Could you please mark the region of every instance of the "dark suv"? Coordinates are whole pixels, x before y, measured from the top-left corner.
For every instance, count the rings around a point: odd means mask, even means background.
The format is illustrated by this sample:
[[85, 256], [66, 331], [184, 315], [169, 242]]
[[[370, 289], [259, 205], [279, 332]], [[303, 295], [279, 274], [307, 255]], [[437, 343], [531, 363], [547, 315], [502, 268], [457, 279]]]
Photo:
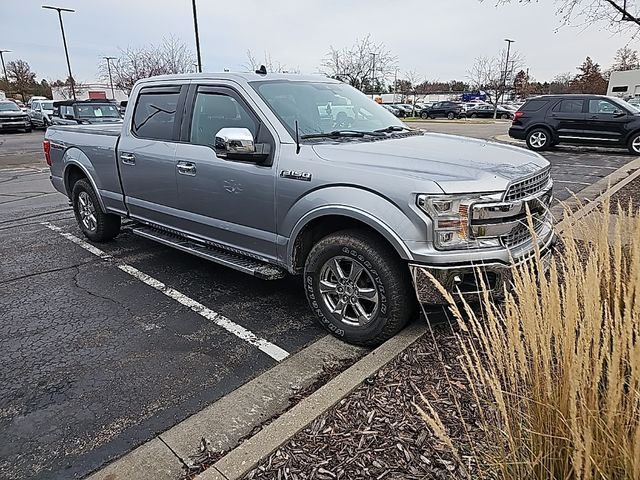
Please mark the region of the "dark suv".
[[632, 154], [640, 155], [640, 110], [619, 98], [597, 95], [551, 95], [536, 97], [528, 100], [515, 114], [509, 134], [513, 138], [525, 140], [530, 149], [540, 151], [561, 143], [619, 147], [627, 147]]
[[444, 117], [451, 119], [460, 118], [464, 116], [464, 111], [463, 106], [458, 103], [447, 101], [442, 102], [437, 102], [430, 106], [420, 111], [420, 115], [423, 119], [440, 117]]

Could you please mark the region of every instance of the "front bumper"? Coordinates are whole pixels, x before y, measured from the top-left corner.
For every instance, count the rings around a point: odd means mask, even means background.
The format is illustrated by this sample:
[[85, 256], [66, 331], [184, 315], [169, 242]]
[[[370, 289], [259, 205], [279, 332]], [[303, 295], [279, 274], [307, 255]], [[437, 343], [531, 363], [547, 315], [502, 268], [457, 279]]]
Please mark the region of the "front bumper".
[[0, 129], [7, 129], [5, 130], [14, 129], [20, 129], [29, 128], [31, 124], [29, 120], [27, 118], [26, 120], [14, 121], [0, 121]]
[[[516, 259], [510, 264], [499, 262], [482, 262], [453, 265], [433, 265], [410, 263], [409, 267], [418, 300], [425, 304], [445, 304], [449, 303], [445, 296], [434, 284], [425, 272], [430, 274], [456, 299], [462, 295], [466, 301], [475, 302], [481, 300], [483, 292], [480, 275], [482, 275], [485, 287], [492, 298], [499, 300], [504, 297], [505, 288], [510, 289], [513, 267], [522, 263], [533, 257], [534, 253], [533, 249], [527, 254]], [[539, 246], [544, 265], [548, 265], [556, 239], [553, 233]]]

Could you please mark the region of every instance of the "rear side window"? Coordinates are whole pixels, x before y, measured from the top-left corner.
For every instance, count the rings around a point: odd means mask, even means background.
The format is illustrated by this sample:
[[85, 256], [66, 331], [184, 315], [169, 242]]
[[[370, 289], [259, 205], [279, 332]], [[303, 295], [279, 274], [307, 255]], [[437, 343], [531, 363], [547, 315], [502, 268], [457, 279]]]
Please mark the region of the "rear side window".
[[138, 98], [133, 118], [132, 130], [137, 137], [149, 139], [171, 141], [174, 137], [174, 125], [179, 97], [179, 92], [171, 93], [160, 93], [152, 92], [146, 93], [142, 91]]
[[566, 99], [568, 100], [563, 100], [553, 108], [553, 111], [565, 113], [582, 113], [584, 101], [580, 99]]
[[522, 106], [520, 110], [523, 111], [537, 111], [547, 104], [547, 100], [532, 100], [527, 102]]

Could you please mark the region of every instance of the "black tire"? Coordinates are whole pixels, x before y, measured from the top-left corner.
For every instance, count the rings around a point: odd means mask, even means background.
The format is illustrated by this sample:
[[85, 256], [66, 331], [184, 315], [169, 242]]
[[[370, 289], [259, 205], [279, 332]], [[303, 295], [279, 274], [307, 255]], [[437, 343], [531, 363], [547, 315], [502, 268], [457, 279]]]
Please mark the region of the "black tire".
[[477, 118], [477, 114], [476, 113], [472, 113], [470, 116], [470, 118]]
[[542, 151], [548, 149], [552, 145], [553, 141], [550, 131], [545, 128], [535, 128], [527, 133], [526, 142], [529, 149], [536, 151]]
[[[90, 240], [96, 242], [105, 242], [111, 240], [118, 235], [121, 225], [121, 216], [104, 213], [101, 208], [97, 197], [90, 183], [85, 179], [79, 179], [74, 184], [72, 190], [72, 198], [73, 208], [78, 225], [86, 237]], [[88, 226], [83, 220], [87, 208], [91, 211], [95, 220], [95, 227], [92, 220]], [[81, 197], [85, 205], [82, 206]]]
[[[392, 337], [402, 329], [414, 315], [417, 303], [414, 291], [412, 287], [408, 268], [393, 250], [381, 240], [365, 232], [357, 230], [345, 230], [330, 235], [320, 240], [312, 249], [306, 261], [304, 272], [305, 291], [309, 304], [317, 316], [321, 325], [335, 336], [353, 344], [368, 346], [378, 345]], [[364, 324], [358, 325], [348, 319], [359, 315], [354, 302], [366, 313]], [[320, 290], [321, 279], [325, 281], [324, 285], [330, 285], [335, 288], [324, 296]], [[363, 272], [356, 276], [355, 283], [348, 280], [353, 274], [353, 265], [359, 265]], [[369, 300], [358, 294], [368, 289], [370, 297], [375, 290], [375, 300]], [[334, 260], [338, 261], [338, 268], [343, 274], [340, 281], [335, 274]], [[331, 311], [341, 308], [344, 318]], [[348, 275], [346, 271], [346, 265], [350, 266]]]
[[425, 120], [429, 118], [429, 117], [428, 113], [423, 113], [420, 115], [422, 119], [426, 119]]
[[511, 117], [508, 114], [504, 113], [502, 114], [501, 114], [500, 118], [504, 120], [504, 119], [508, 119]]
[[30, 133], [32, 132], [32, 128], [30, 127], [28, 127], [24, 129], [25, 133]]
[[449, 112], [447, 115], [447, 118], [450, 120], [452, 120], [456, 118], [456, 116], [453, 112]]
[[[627, 145], [630, 153], [637, 156], [640, 156], [640, 132], [636, 132], [631, 136]], [[634, 142], [636, 146], [634, 148]]]

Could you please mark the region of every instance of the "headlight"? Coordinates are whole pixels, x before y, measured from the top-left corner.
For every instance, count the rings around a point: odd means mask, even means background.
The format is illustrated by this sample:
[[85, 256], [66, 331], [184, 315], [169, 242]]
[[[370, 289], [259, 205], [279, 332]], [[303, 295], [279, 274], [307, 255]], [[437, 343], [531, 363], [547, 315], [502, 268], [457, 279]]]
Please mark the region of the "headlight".
[[496, 238], [485, 238], [478, 240], [470, 237], [469, 218], [470, 205], [483, 199], [479, 196], [472, 197], [468, 195], [463, 196], [451, 195], [417, 195], [417, 206], [426, 213], [433, 220], [434, 234], [434, 243], [436, 248], [445, 250], [452, 249], [488, 248], [500, 246], [500, 240]]

